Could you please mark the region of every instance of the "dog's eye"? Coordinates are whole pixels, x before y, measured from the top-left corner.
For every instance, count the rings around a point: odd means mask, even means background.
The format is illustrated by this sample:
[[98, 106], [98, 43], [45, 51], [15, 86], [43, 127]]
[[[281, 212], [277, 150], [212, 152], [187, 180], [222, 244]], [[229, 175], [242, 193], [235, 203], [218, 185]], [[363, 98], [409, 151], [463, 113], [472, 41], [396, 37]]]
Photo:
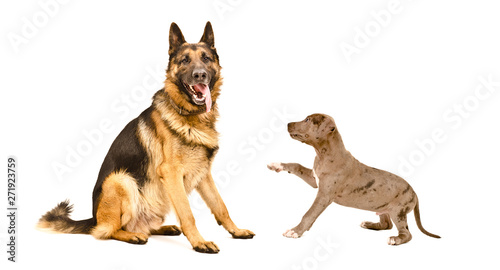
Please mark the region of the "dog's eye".
[[179, 61], [183, 64], [189, 63], [189, 59], [190, 58], [186, 57], [180, 60], [182, 61]]
[[212, 59], [205, 54], [202, 55], [202, 59], [205, 63], [206, 62], [212, 61], [210, 60]]
[[310, 118], [307, 118], [306, 117], [305, 122], [309, 122]]

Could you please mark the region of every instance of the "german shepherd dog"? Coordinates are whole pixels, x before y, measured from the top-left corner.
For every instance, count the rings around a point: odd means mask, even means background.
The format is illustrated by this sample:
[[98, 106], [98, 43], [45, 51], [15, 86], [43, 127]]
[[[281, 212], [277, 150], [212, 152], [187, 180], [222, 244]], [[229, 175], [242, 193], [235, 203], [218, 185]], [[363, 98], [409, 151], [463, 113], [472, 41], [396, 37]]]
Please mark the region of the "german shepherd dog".
[[[206, 253], [216, 253], [220, 250], [213, 242], [205, 241], [197, 229], [187, 196], [191, 191], [196, 190], [207, 204], [219, 225], [222, 225], [234, 238], [251, 239], [255, 234], [248, 230], [238, 228], [230, 218], [225, 205], [216, 188], [211, 173], [211, 165], [218, 148], [218, 133], [215, 128], [218, 111], [216, 102], [219, 95], [222, 82], [218, 55], [214, 43], [214, 36], [211, 24], [207, 22], [201, 40], [197, 43], [187, 44], [180, 29], [175, 23], [171, 24], [169, 36], [169, 63], [166, 72], [165, 87], [154, 95], [152, 105], [127, 125], [113, 142], [100, 170], [93, 192], [93, 217], [85, 220], [75, 221], [69, 218], [72, 208], [67, 201], [61, 203], [52, 210], [43, 215], [38, 224], [39, 228], [65, 233], [90, 234], [99, 239], [114, 239], [135, 244], [146, 244], [150, 235], [178, 235], [184, 233], [195, 251]], [[180, 224], [180, 228], [174, 225], [162, 226], [166, 215], [171, 210], [175, 211]]]

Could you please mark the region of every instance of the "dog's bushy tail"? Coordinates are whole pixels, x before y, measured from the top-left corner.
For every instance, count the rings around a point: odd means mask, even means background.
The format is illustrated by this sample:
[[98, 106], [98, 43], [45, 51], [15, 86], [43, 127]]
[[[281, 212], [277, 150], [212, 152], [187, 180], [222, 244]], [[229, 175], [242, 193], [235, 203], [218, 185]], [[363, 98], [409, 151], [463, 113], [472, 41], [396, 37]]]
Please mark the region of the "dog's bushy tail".
[[91, 230], [96, 224], [96, 220], [93, 218], [78, 221], [72, 220], [69, 216], [72, 211], [73, 206], [68, 204], [70, 203], [67, 200], [60, 203], [54, 208], [41, 217], [37, 225], [39, 229], [62, 233], [81, 234], [89, 234]]
[[425, 234], [431, 237], [438, 238], [442, 238], [438, 235], [436, 235], [429, 232], [424, 229], [422, 225], [420, 217], [419, 207], [418, 198], [417, 201], [416, 205], [414, 209], [414, 213], [416, 221], [416, 223], [419, 229]]

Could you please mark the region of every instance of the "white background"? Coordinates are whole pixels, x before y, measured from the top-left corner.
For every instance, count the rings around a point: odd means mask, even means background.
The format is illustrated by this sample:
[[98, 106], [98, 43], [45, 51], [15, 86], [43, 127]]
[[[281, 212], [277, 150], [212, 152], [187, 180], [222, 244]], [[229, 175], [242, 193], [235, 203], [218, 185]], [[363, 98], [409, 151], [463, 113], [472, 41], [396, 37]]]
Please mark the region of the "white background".
[[[68, 1], [46, 11], [42, 6], [49, 0], [5, 2], [0, 6], [1, 80], [1, 159], [13, 154], [19, 159], [18, 204], [18, 264], [6, 262], [7, 219], [5, 214], [0, 215], [1, 269], [142, 269], [146, 267], [176, 269], [257, 269], [394, 269], [451, 268], [498, 269], [498, 190], [500, 86], [495, 86], [490, 93], [482, 86], [480, 78], [500, 83], [499, 4], [495, 1], [390, 1], [247, 1], [240, 0], [175, 1]], [[193, 195], [191, 199], [199, 230], [206, 240], [214, 241], [222, 249], [218, 255], [199, 254], [193, 251], [185, 237], [151, 237], [145, 246], [136, 246], [116, 241], [98, 241], [87, 235], [48, 234], [33, 229], [40, 216], [67, 197], [76, 205], [72, 218], [83, 219], [91, 217], [91, 193], [102, 161], [113, 140], [123, 127], [150, 104], [150, 97], [162, 86], [159, 82], [141, 98], [129, 98], [151, 77], [147, 69], [165, 69], [168, 61], [168, 32], [171, 21], [178, 23], [188, 42], [198, 42], [207, 20], [212, 22], [225, 81], [219, 103], [221, 115], [218, 125], [221, 137], [213, 172], [235, 224], [256, 232], [254, 240], [236, 240], [216, 224], [208, 209]], [[298, 223], [313, 201], [316, 191], [292, 175], [269, 172], [265, 165], [271, 161], [298, 162], [310, 167], [314, 158], [313, 149], [290, 139], [285, 129], [286, 122], [299, 120], [317, 111], [334, 117], [348, 150], [363, 163], [405, 176], [419, 196], [423, 226], [431, 232], [441, 235], [443, 239], [432, 239], [418, 231], [411, 213], [408, 221], [414, 240], [402, 246], [388, 246], [385, 240], [397, 230], [377, 232], [362, 229], [358, 225], [365, 220], [378, 220], [374, 213], [332, 205], [318, 219], [311, 230], [298, 239], [286, 239], [281, 234]], [[67, 155], [80, 145], [91, 145], [90, 149], [58, 179], [53, 164], [67, 164]], [[85, 134], [97, 129], [103, 120], [112, 126], [91, 144]], [[357, 46], [358, 51], [347, 58], [341, 48], [343, 43]], [[6, 204], [6, 175], [0, 186], [2, 205]], [[28, 22], [37, 23], [35, 33], [22, 33]], [[25, 38], [17, 46], [9, 40], [14, 36]], [[430, 142], [435, 131], [444, 134], [438, 141]], [[404, 171], [402, 160], [406, 160], [413, 169]], [[375, 19], [392, 11], [381, 23]], [[462, 115], [456, 110], [466, 102]], [[176, 223], [175, 217], [169, 215], [168, 223]], [[360, 32], [371, 35], [362, 39]]]

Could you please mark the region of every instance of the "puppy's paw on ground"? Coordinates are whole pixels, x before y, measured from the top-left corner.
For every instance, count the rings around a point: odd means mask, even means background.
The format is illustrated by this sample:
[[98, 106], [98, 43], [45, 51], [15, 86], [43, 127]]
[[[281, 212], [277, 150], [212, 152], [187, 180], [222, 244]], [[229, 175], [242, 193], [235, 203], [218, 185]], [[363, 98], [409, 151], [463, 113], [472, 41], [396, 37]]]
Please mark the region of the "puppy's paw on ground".
[[283, 236], [287, 237], [288, 238], [299, 238], [298, 232], [297, 234], [294, 230], [290, 229], [288, 229], [284, 234], [283, 232]]
[[389, 237], [387, 242], [389, 246], [390, 245], [396, 245], [396, 237]]
[[409, 233], [407, 234], [401, 234], [401, 233], [397, 236], [393, 236], [388, 238], [388, 245], [399, 245], [404, 244], [408, 242], [412, 239], [412, 237]]
[[273, 162], [267, 165], [268, 169], [278, 172], [279, 172], [283, 171], [283, 167], [281, 163], [277, 162]]
[[399, 237], [395, 236], [393, 236], [388, 238], [388, 245], [392, 245], [394, 246], [398, 245], [403, 244], [409, 241], [410, 240], [404, 240]]

